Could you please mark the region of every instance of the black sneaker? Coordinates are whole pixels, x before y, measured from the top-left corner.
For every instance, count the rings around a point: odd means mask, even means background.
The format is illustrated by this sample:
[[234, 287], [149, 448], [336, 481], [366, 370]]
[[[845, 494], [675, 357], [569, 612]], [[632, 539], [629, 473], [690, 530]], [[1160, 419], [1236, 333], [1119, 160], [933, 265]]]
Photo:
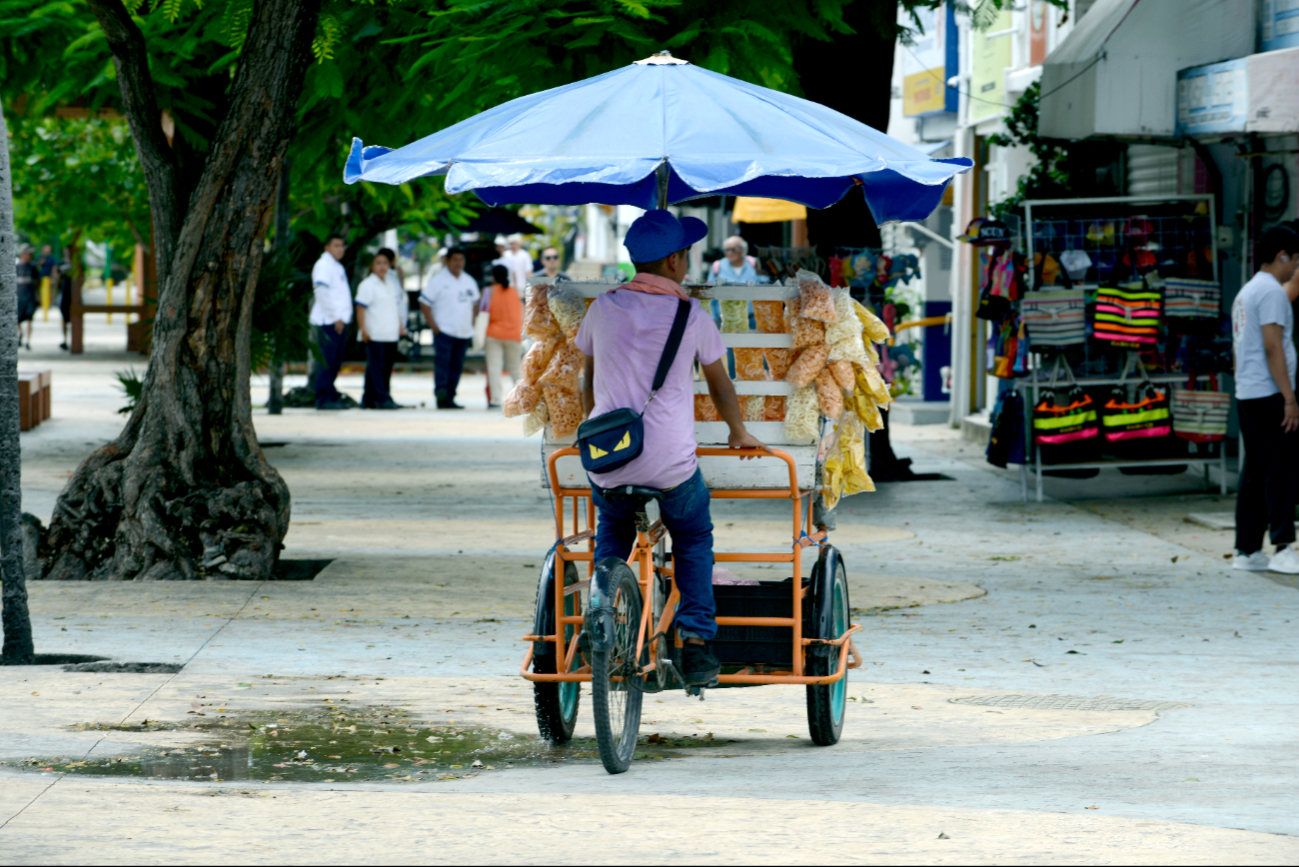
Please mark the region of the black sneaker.
[[688, 643], [683, 646], [682, 659], [682, 675], [687, 686], [716, 686], [721, 667], [720, 662], [712, 655], [710, 646], [706, 644], [702, 645]]

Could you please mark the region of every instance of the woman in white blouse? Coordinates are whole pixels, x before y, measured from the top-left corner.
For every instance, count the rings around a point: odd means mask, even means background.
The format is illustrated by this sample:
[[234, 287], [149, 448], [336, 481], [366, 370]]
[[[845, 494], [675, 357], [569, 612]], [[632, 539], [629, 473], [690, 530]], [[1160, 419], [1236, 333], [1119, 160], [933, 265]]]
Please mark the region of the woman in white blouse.
[[375, 255], [371, 265], [371, 272], [358, 287], [355, 300], [359, 337], [366, 345], [367, 362], [364, 393], [361, 405], [363, 409], [401, 409], [390, 395], [390, 377], [397, 354], [397, 340], [407, 334], [405, 326], [408, 309], [408, 299], [393, 269], [396, 254], [385, 248]]

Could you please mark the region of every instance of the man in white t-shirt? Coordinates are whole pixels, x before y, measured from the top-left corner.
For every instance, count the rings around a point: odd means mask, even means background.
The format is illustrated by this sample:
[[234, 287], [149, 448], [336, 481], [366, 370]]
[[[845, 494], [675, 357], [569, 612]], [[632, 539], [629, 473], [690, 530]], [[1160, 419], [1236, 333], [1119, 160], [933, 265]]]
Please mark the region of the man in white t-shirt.
[[509, 270], [511, 283], [523, 298], [528, 285], [528, 276], [533, 273], [532, 260], [530, 255], [522, 249], [522, 236], [517, 234], [509, 236], [508, 243], [508, 248], [501, 256], [498, 261]]
[[[1236, 553], [1233, 568], [1299, 574], [1299, 552], [1294, 551], [1295, 529], [1296, 467], [1299, 463], [1299, 408], [1295, 393], [1297, 356], [1293, 336], [1295, 299], [1283, 284], [1290, 283], [1299, 267], [1299, 232], [1287, 224], [1265, 232], [1255, 248], [1260, 270], [1239, 291], [1231, 310], [1238, 415], [1246, 459], [1239, 481], [1236, 511]], [[1262, 549], [1265, 533], [1269, 527], [1276, 552], [1270, 559]]]
[[353, 303], [347, 273], [341, 262], [347, 246], [342, 235], [332, 233], [327, 239], [321, 256], [312, 269], [313, 303], [309, 318], [310, 324], [316, 327], [318, 341], [324, 361], [316, 376], [316, 409], [339, 410], [348, 408], [334, 385], [343, 360], [347, 327], [352, 320]]
[[438, 409], [464, 409], [454, 401], [463, 368], [465, 354], [473, 334], [473, 321], [476, 304], [481, 294], [477, 282], [464, 271], [466, 256], [461, 248], [452, 248], [447, 251], [445, 268], [431, 277], [419, 297], [420, 308], [434, 335], [435, 362], [434, 391]]

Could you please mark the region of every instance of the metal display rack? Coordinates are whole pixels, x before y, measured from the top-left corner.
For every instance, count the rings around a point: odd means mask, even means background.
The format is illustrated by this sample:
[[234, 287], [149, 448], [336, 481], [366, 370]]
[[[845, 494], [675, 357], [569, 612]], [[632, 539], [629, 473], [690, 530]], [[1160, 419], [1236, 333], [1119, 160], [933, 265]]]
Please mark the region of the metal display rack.
[[[1028, 264], [1035, 262], [1036, 246], [1046, 240], [1052, 248], [1080, 249], [1090, 253], [1109, 253], [1109, 261], [1102, 255], [1092, 256], [1097, 283], [1107, 279], [1112, 269], [1120, 266], [1125, 251], [1121, 227], [1129, 218], [1142, 217], [1152, 224], [1151, 238], [1159, 238], [1156, 270], [1180, 266], [1192, 249], [1201, 244], [1210, 248], [1213, 277], [1218, 278], [1219, 266], [1214, 195], [1201, 195], [1034, 200], [1026, 201], [1022, 236]], [[1139, 460], [1107, 459], [1077, 463], [1043, 464], [1040, 448], [1032, 437], [1032, 409], [1038, 405], [1044, 384], [1039, 354], [1034, 353], [1029, 376], [1014, 383], [1024, 400], [1025, 443], [1031, 445], [1033, 461], [1021, 465], [1021, 488], [1024, 502], [1028, 502], [1028, 473], [1035, 474], [1036, 501], [1043, 501], [1043, 471], [1188, 465], [1204, 467], [1205, 483], [1209, 485], [1209, 466], [1219, 465], [1219, 493], [1226, 494], [1227, 460], [1225, 442], [1216, 443], [1217, 455], [1189, 454], [1191, 443], [1178, 439], [1189, 451], [1184, 456]], [[1102, 376], [1087, 376], [1095, 366], [1089, 356], [1077, 384], [1086, 388], [1136, 384], [1136, 380]], [[1170, 373], [1149, 375], [1146, 381], [1165, 386], [1209, 379], [1213, 374], [1191, 375]], [[1205, 214], [1142, 214], [1141, 206], [1164, 210], [1170, 205], [1205, 202]], [[1033, 211], [1056, 208], [1084, 209], [1092, 212], [1088, 215], [1035, 217]], [[1093, 225], [1110, 223], [1111, 244], [1090, 237]], [[1097, 206], [1112, 206], [1127, 213], [1098, 213]], [[1105, 369], [1103, 360], [1095, 372]]]

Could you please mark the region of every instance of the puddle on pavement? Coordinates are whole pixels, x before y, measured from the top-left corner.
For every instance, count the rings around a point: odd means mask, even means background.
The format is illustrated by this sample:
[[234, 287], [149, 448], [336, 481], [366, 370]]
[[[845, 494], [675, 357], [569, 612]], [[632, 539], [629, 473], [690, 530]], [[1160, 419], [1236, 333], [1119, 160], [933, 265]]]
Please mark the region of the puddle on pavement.
[[[204, 736], [201, 744], [173, 748], [148, 746], [136, 754], [79, 760], [30, 758], [18, 764], [25, 769], [46, 772], [206, 782], [246, 781], [339, 783], [365, 781], [417, 782], [466, 778], [512, 768], [599, 762], [594, 738], [576, 738], [564, 746], [556, 747], [536, 736], [476, 725], [457, 725], [452, 721], [420, 721], [398, 708], [375, 706], [325, 711], [264, 712], [233, 715], [219, 720], [178, 723], [150, 721], [135, 725], [85, 724], [67, 727], [76, 731], [199, 732]], [[685, 756], [684, 750], [727, 746], [731, 741], [706, 737], [645, 735], [640, 738], [636, 759], [651, 760]]]

